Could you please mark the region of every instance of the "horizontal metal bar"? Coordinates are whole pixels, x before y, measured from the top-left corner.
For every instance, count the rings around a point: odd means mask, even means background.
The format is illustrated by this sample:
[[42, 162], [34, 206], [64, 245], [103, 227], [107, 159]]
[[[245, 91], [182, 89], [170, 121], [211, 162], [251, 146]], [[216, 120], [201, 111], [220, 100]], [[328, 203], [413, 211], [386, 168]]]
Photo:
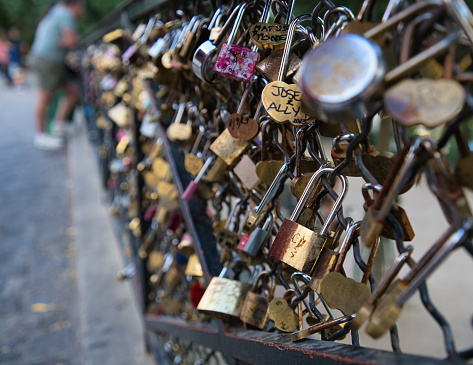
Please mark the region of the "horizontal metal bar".
[[249, 330], [219, 333], [216, 327], [206, 324], [189, 324], [184, 321], [166, 317], [147, 316], [145, 320], [146, 328], [150, 331], [172, 335], [213, 349], [222, 353], [227, 360], [239, 361], [257, 365], [266, 365], [272, 362], [281, 363], [291, 363], [301, 364], [310, 361], [319, 364], [338, 364], [342, 363], [351, 364], [420, 364], [424, 363], [435, 364], [448, 364], [448, 361], [417, 356], [352, 346], [338, 343], [309, 339], [295, 343], [291, 339], [290, 335], [275, 334], [266, 332]]

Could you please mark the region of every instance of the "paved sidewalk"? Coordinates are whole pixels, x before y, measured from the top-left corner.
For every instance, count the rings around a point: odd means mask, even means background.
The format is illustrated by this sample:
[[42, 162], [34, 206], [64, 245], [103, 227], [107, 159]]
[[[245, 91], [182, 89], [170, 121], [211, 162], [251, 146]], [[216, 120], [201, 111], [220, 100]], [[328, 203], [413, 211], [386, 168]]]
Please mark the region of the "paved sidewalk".
[[144, 352], [143, 329], [129, 282], [117, 282], [114, 275], [123, 265], [118, 245], [111, 230], [105, 206], [101, 204], [96, 164], [91, 155], [89, 143], [82, 134], [68, 141], [68, 148], [57, 152], [39, 151], [33, 147], [34, 127], [33, 113], [35, 90], [32, 86], [22, 92], [7, 89], [0, 83], [0, 336], [0, 364], [152, 364], [151, 359]]

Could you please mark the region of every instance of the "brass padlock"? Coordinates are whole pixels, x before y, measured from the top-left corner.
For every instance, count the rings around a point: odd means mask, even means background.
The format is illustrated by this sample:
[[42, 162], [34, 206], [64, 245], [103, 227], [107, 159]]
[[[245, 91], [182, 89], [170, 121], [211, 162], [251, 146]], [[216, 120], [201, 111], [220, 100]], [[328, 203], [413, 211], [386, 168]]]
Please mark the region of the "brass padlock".
[[278, 123], [284, 123], [288, 121], [295, 126], [301, 126], [306, 125], [313, 121], [312, 117], [305, 113], [302, 106], [302, 93], [299, 87], [295, 84], [288, 84], [284, 81], [286, 76], [287, 67], [291, 45], [296, 27], [301, 21], [311, 19], [307, 16], [301, 16], [293, 20], [289, 28], [288, 34], [281, 63], [277, 81], [273, 81], [264, 87], [261, 98], [264, 106], [268, 114]]
[[[269, 280], [272, 277], [268, 275], [268, 272], [261, 272], [258, 276], [251, 290], [246, 296], [241, 312], [240, 319], [244, 322], [249, 324], [262, 330], [266, 329], [269, 319], [269, 304], [273, 298], [275, 287], [275, 279], [272, 279], [272, 284], [269, 286]], [[257, 294], [264, 289], [268, 290], [268, 295]]]
[[232, 137], [228, 129], [225, 129], [210, 146], [211, 151], [215, 153], [219, 157], [229, 166], [235, 165], [234, 164], [245, 151], [249, 146], [249, 142]]
[[219, 277], [213, 277], [197, 307], [198, 311], [219, 319], [228, 320], [237, 318], [239, 319], [244, 300], [248, 292], [251, 288], [250, 284], [225, 278], [224, 277], [228, 270], [228, 267], [225, 267], [220, 274]]
[[340, 208], [347, 191], [347, 181], [345, 176], [338, 176], [342, 184], [342, 192], [338, 197], [320, 232], [313, 231], [308, 228], [297, 223], [299, 217], [310, 198], [320, 178], [324, 175], [328, 175], [333, 172], [334, 168], [321, 168], [314, 174], [290, 218], [284, 220], [279, 230], [269, 251], [269, 254], [301, 272], [309, 274], [311, 273], [324, 245], [327, 241], [331, 241], [333, 237], [329, 235], [329, 228]]
[[203, 277], [203, 271], [198, 256], [194, 253], [189, 257], [185, 272], [185, 275], [189, 275], [197, 277]]
[[191, 138], [192, 134], [192, 125], [190, 120], [185, 123], [181, 123], [184, 113], [187, 106], [189, 116], [189, 106], [184, 103], [180, 103], [177, 111], [176, 111], [173, 123], [170, 124], [166, 131], [166, 135], [171, 141], [178, 142], [183, 142], [187, 141]]
[[[415, 235], [415, 233], [411, 225], [407, 214], [403, 208], [394, 203], [390, 211], [390, 212], [398, 222], [402, 228], [404, 241], [412, 241]], [[368, 190], [373, 189], [378, 193], [380, 192], [381, 186], [366, 183], [368, 184], [363, 184], [362, 191], [365, 202], [363, 206], [366, 213], [373, 202], [370, 196]], [[394, 231], [393, 227], [389, 224], [384, 224], [383, 228], [379, 234], [384, 237], [393, 240], [395, 239]]]

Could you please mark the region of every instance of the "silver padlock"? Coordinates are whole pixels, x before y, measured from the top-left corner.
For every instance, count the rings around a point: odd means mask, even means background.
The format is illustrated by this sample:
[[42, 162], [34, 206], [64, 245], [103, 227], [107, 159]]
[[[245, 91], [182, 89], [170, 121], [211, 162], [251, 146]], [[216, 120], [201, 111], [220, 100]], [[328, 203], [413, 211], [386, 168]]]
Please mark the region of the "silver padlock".
[[256, 256], [261, 248], [267, 240], [270, 231], [273, 226], [274, 222], [274, 212], [271, 212], [268, 216], [262, 228], [257, 226], [248, 237], [246, 234], [237, 247], [240, 250], [252, 256]]

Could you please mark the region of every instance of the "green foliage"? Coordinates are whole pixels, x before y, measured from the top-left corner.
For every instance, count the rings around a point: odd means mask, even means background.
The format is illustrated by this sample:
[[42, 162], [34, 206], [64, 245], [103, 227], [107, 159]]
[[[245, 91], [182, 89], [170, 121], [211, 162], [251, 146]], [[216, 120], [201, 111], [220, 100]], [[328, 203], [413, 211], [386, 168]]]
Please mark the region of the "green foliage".
[[[40, 18], [49, 7], [52, 2], [51, 0], [0, 0], [0, 28], [5, 30], [14, 25], [19, 28], [23, 38], [27, 43], [31, 44], [34, 38], [34, 34], [37, 23]], [[79, 22], [80, 31], [83, 32], [94, 27], [97, 22], [109, 15], [111, 12], [122, 4], [127, 0], [116, 1], [118, 0], [86, 0], [86, 11], [84, 17]]]
[[[52, 0], [0, 0], [0, 30], [7, 29], [14, 24], [19, 28], [23, 38], [29, 45], [33, 41], [35, 29], [39, 18], [50, 6]], [[95, 24], [107, 16], [127, 0], [86, 0], [86, 12], [84, 17], [78, 23], [83, 34], [88, 32], [94, 28]], [[311, 12], [317, 1], [308, 1], [296, 0], [294, 14], [298, 15]], [[335, 4], [349, 7], [356, 15], [360, 8], [364, 0], [333, 0]], [[375, 4], [375, 18], [378, 19], [381, 15], [386, 2], [378, 0]], [[473, 6], [473, 0], [465, 0], [471, 10]]]

